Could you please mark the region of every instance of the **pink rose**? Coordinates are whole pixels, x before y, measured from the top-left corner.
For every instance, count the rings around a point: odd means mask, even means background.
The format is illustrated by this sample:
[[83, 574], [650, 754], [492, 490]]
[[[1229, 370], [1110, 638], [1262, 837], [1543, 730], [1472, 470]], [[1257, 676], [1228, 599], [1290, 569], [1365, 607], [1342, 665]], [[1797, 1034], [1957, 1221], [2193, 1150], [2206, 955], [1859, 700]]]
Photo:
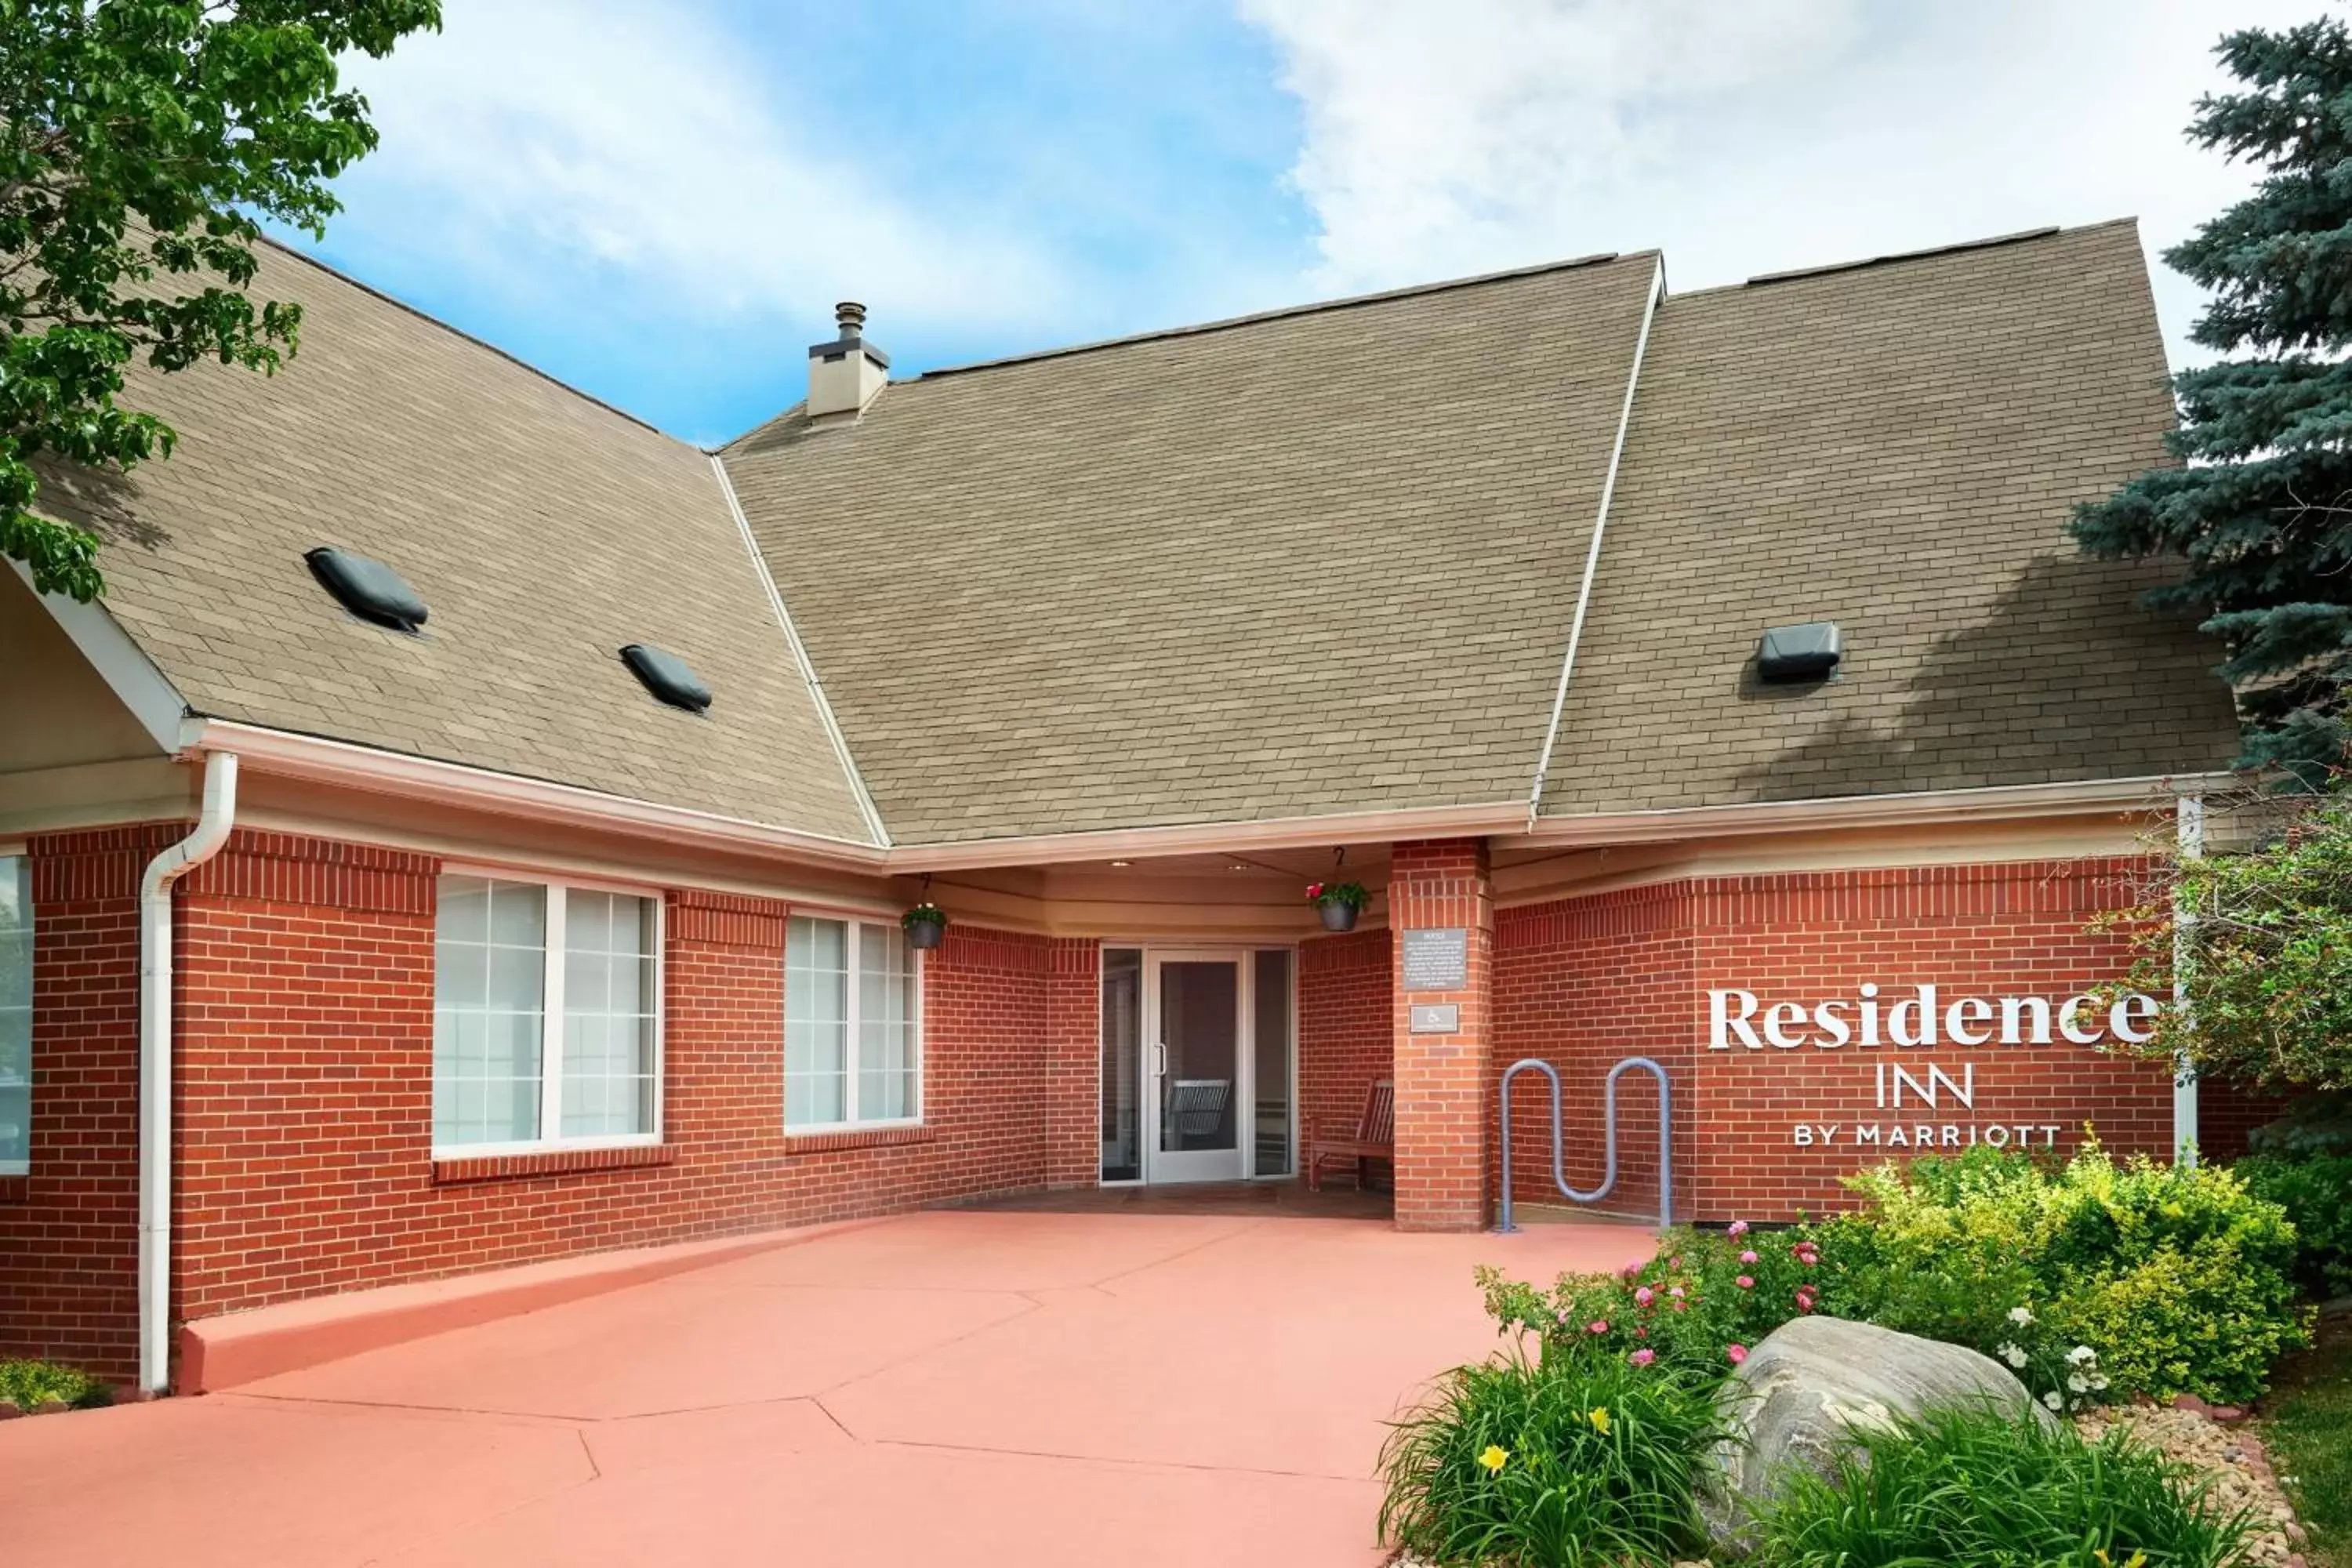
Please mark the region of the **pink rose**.
[[1677, 1312], [1685, 1312], [1688, 1309], [1688, 1304], [1686, 1300], [1677, 1300], [1673, 1304], [1673, 1310]]
[[1747, 1348], [1738, 1343], [1732, 1343], [1727, 1346], [1727, 1356], [1730, 1363], [1736, 1365], [1745, 1363], [1748, 1353]]
[[1683, 1268], [1683, 1258], [1679, 1254], [1669, 1258], [1669, 1267], [1675, 1269]]
[[1654, 1300], [1654, 1292], [1649, 1288], [1645, 1286], [1637, 1289], [1633, 1293], [1633, 1299], [1639, 1306], [1648, 1307]]
[[1648, 1366], [1655, 1360], [1655, 1352], [1645, 1346], [1633, 1352], [1629, 1358], [1631, 1364], [1639, 1367]]
[[1754, 1286], [1754, 1279], [1746, 1274], [1737, 1277], [1735, 1283], [1742, 1289], [1751, 1289]]
[[1610, 1326], [1606, 1321], [1598, 1319], [1593, 1321], [1587, 1325], [1587, 1332], [1595, 1335], [1601, 1335], [1607, 1333]]
[[1748, 1223], [1741, 1219], [1731, 1223], [1727, 1228], [1727, 1234], [1731, 1237], [1736, 1237], [1746, 1234], [1749, 1228]]
[[1743, 1250], [1739, 1256], [1739, 1260], [1742, 1264], [1752, 1265], [1759, 1261], [1759, 1255], [1752, 1250]]
[[1678, 1285], [1671, 1288], [1669, 1293], [1672, 1298], [1682, 1299], [1685, 1293], [1684, 1288]]
[[1633, 1331], [1636, 1338], [1645, 1340], [1647, 1336], [1647, 1327], [1637, 1327]]

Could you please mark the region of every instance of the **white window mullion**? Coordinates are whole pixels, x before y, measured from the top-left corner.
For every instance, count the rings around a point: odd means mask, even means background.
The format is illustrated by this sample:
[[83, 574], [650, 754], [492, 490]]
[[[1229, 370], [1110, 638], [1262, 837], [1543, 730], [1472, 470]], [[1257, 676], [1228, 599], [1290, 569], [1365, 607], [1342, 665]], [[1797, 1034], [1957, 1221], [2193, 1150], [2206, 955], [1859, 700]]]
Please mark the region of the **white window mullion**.
[[847, 1121], [851, 1126], [861, 1125], [865, 1120], [861, 1101], [862, 1077], [861, 999], [863, 985], [862, 922], [853, 919], [845, 922], [847, 940], [845, 948], [847, 971], [845, 991], [846, 1037], [845, 1058], [847, 1069], [845, 1105]]
[[567, 953], [565, 889], [560, 885], [551, 885], [547, 890], [545, 959], [542, 1015], [541, 1140], [553, 1143], [561, 1139], [562, 1100], [563, 989]]

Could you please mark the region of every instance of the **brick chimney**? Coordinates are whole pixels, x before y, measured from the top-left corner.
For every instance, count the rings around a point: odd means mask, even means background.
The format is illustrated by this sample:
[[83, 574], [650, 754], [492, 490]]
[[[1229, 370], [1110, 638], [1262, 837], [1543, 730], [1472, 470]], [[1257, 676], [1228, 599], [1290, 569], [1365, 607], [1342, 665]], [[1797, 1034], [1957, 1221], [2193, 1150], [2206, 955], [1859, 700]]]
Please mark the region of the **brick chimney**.
[[845, 301], [836, 306], [837, 339], [811, 346], [806, 413], [812, 418], [861, 414], [887, 382], [888, 356], [862, 337], [866, 308], [859, 302]]

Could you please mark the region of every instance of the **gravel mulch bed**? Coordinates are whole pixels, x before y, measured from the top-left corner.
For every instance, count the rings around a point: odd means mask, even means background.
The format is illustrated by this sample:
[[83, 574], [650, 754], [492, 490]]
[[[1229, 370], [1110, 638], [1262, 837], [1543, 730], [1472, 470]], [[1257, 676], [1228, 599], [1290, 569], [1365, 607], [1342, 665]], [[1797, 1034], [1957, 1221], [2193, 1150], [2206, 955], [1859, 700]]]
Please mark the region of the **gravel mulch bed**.
[[2258, 1531], [2249, 1542], [2247, 1561], [2269, 1568], [2305, 1568], [2300, 1549], [2305, 1537], [2258, 1437], [2241, 1427], [2219, 1423], [2200, 1409], [2147, 1405], [2118, 1405], [2094, 1410], [2075, 1417], [2075, 1426], [2087, 1440], [2096, 1441], [2112, 1426], [2121, 1426], [2139, 1440], [2214, 1478], [2210, 1498], [2223, 1512], [2249, 1508], [2258, 1522]]

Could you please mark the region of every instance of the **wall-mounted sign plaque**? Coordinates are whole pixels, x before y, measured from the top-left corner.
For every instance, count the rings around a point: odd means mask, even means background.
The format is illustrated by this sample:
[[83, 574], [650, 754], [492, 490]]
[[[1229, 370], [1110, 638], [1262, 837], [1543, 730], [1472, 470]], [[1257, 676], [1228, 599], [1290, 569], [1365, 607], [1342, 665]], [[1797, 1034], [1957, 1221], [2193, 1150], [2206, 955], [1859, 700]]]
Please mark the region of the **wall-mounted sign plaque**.
[[1467, 931], [1461, 928], [1406, 930], [1402, 933], [1402, 984], [1406, 991], [1458, 991], [1466, 987]]
[[1410, 1032], [1413, 1034], [1450, 1034], [1459, 1032], [1459, 1006], [1454, 1004], [1435, 1005], [1412, 1005], [1410, 1009]]

